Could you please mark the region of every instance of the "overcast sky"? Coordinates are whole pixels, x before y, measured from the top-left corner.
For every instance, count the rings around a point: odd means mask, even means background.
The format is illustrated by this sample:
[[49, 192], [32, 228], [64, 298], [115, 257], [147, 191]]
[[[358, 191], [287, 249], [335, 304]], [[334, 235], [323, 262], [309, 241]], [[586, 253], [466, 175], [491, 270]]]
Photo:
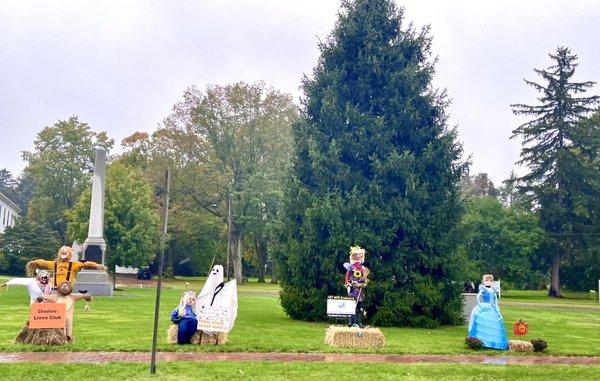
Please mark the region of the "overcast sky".
[[[153, 131], [188, 86], [262, 80], [276, 88], [300, 97], [300, 81], [303, 74], [310, 74], [318, 58], [317, 41], [327, 36], [334, 25], [339, 4], [338, 0], [140, 1], [48, 1], [0, 0], [0, 168], [6, 167], [16, 175], [25, 167], [20, 151], [32, 149], [36, 134], [44, 127], [75, 114], [97, 131], [106, 130], [116, 143], [136, 131]], [[536, 92], [523, 83], [523, 78], [538, 80], [531, 69], [547, 67], [550, 63], [547, 54], [560, 45], [570, 46], [581, 60], [575, 79], [600, 81], [600, 1], [479, 1], [441, 1], [407, 0], [397, 2], [405, 8], [405, 18], [418, 26], [430, 24], [434, 39], [432, 52], [439, 57], [435, 86], [446, 88], [453, 101], [449, 109], [452, 123], [458, 126], [465, 153], [472, 156], [472, 172], [488, 172], [496, 184], [507, 177], [519, 156], [520, 144], [508, 138], [520, 121], [511, 114], [509, 103], [535, 102]], [[600, 93], [598, 86], [592, 92]]]

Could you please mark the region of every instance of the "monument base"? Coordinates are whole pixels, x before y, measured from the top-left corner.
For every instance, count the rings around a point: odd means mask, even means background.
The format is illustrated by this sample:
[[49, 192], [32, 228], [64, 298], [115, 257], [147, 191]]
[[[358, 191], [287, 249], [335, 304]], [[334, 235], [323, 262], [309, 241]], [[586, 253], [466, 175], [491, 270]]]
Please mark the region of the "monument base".
[[109, 274], [108, 273], [95, 270], [83, 270], [78, 273], [76, 282], [74, 288], [74, 292], [86, 291], [90, 296], [113, 296], [113, 285], [109, 278]]
[[467, 325], [469, 324], [470, 320], [470, 316], [473, 309], [478, 303], [477, 302], [477, 293], [462, 293], [463, 297], [462, 316]]
[[336, 326], [332, 325], [326, 330], [325, 339], [326, 344], [338, 347], [359, 348], [374, 348], [383, 347], [385, 343], [385, 338], [383, 332], [377, 328], [360, 328], [340, 326]]

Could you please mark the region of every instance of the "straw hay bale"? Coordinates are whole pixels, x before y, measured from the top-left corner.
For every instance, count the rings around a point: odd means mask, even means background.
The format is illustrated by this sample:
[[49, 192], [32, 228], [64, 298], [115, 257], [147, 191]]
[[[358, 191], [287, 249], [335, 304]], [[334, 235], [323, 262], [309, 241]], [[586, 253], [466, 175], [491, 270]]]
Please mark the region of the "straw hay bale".
[[[228, 333], [220, 332], [209, 333], [205, 331], [196, 331], [196, 333], [192, 336], [191, 341], [192, 344], [201, 345], [224, 345], [227, 341]], [[177, 344], [178, 326], [175, 324], [171, 324], [167, 330], [167, 343], [172, 344]]]
[[534, 347], [532, 343], [528, 341], [518, 340], [509, 340], [509, 349], [514, 351], [523, 352], [530, 352], [534, 351]]
[[15, 343], [20, 343], [38, 345], [63, 345], [68, 343], [67, 337], [63, 328], [51, 328], [29, 329], [28, 321], [22, 328], [15, 339]]
[[332, 325], [326, 330], [325, 339], [326, 344], [338, 347], [363, 348], [374, 348], [383, 347], [385, 343], [385, 338], [383, 332], [377, 328], [363, 328], [339, 326], [334, 326]]

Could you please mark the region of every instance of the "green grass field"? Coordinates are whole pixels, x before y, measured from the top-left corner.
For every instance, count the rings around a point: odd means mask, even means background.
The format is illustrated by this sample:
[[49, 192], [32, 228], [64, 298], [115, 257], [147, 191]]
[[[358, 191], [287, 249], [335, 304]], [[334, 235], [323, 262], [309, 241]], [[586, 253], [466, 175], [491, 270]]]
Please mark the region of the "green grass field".
[[[77, 302], [74, 329], [75, 343], [61, 347], [36, 347], [14, 344], [13, 339], [28, 316], [28, 295], [24, 287], [11, 287], [6, 291], [0, 292], [0, 307], [3, 312], [3, 321], [0, 333], [0, 351], [88, 351], [146, 351], [150, 350], [155, 297], [155, 289], [130, 287], [116, 292], [114, 297], [99, 297], [92, 303], [92, 312], [83, 312], [84, 302]], [[238, 317], [226, 346], [184, 346], [170, 345], [165, 342], [165, 332], [169, 324], [169, 313], [177, 304], [184, 287], [184, 280], [166, 282], [162, 295], [158, 347], [159, 351], [209, 351], [350, 352], [350, 350], [330, 347], [324, 344], [324, 332], [329, 323], [315, 323], [296, 321], [287, 317], [279, 306], [277, 285], [250, 283], [239, 286], [239, 306]], [[600, 308], [597, 302], [584, 298], [585, 294], [574, 294], [572, 299], [549, 299], [540, 292], [524, 291], [508, 291], [503, 294], [501, 308], [510, 338], [515, 338], [512, 334], [512, 323], [521, 318], [529, 322], [530, 332], [527, 338], [543, 337], [549, 343], [548, 354], [581, 355], [600, 355]], [[434, 329], [384, 328], [386, 346], [380, 349], [359, 351], [364, 353], [429, 354], [460, 354], [472, 352], [465, 348], [463, 340], [466, 335], [466, 326], [448, 327]], [[196, 279], [186, 279], [194, 290], [200, 290], [201, 280]], [[490, 351], [486, 354], [502, 354], [506, 352]]]
[[185, 381], [186, 380], [328, 380], [434, 380], [439, 381], [456, 380], [467, 381], [472, 380], [515, 381], [564, 380], [568, 379], [580, 381], [597, 380], [600, 370], [598, 366], [575, 366], [555, 365], [533, 366], [464, 365], [452, 364], [360, 364], [358, 357], [356, 364], [327, 363], [277, 363], [227, 362], [197, 363], [183, 362], [158, 364], [156, 375], [149, 375], [148, 364], [132, 363], [114, 363], [99, 365], [65, 364], [50, 366], [43, 364], [19, 364], [1, 365], [3, 379], [12, 380], [74, 380], [145, 380], [152, 379]]

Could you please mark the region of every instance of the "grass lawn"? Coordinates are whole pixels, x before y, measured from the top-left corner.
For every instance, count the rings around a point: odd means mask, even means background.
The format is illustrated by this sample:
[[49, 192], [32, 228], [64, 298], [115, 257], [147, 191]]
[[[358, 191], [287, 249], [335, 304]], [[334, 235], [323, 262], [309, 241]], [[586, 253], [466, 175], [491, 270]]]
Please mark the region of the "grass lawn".
[[[97, 297], [93, 303], [91, 312], [83, 312], [84, 302], [80, 300], [76, 307], [74, 334], [76, 342], [70, 345], [48, 348], [13, 344], [13, 340], [28, 315], [28, 295], [24, 287], [14, 286], [0, 293], [0, 308], [3, 313], [2, 328], [0, 332], [0, 351], [30, 351], [34, 350], [69, 351], [148, 351], [151, 346], [151, 341], [155, 295], [155, 289], [130, 287], [116, 292], [114, 297]], [[165, 342], [165, 332], [169, 324], [169, 313], [177, 304], [184, 287], [184, 279], [173, 282], [166, 282], [162, 295], [158, 347], [159, 351], [204, 351], [357, 352], [344, 349], [333, 348], [324, 344], [324, 331], [329, 324], [295, 321], [287, 317], [278, 305], [278, 285], [250, 283], [239, 286], [239, 304], [238, 317], [229, 338], [230, 342], [224, 346], [184, 346], [170, 345]], [[529, 323], [530, 333], [527, 338], [541, 337], [549, 342], [548, 354], [600, 355], [600, 308], [594, 301], [585, 299], [567, 299], [557, 300], [544, 297], [541, 292], [519, 291], [508, 291], [503, 294], [501, 308], [510, 338], [515, 338], [512, 334], [512, 323], [522, 317]], [[382, 349], [361, 351], [378, 353], [451, 354], [472, 353], [464, 347], [463, 340], [466, 335], [466, 326], [433, 329], [385, 328], [386, 344]], [[201, 282], [196, 278], [187, 280], [193, 290], [200, 290]], [[541, 302], [561, 305], [556, 306], [534, 305]], [[485, 351], [489, 354], [506, 354], [499, 351]]]
[[175, 363], [158, 363], [156, 375], [149, 375], [148, 364], [134, 363], [114, 363], [99, 365], [77, 364], [65, 364], [50, 366], [42, 364], [2, 364], [2, 377], [13, 380], [84, 380], [90, 379], [99, 380], [212, 380], [341, 380], [434, 380], [438, 381], [455, 380], [492, 380], [496, 381], [531, 380], [597, 380], [600, 370], [599, 366], [573, 366], [557, 365], [535, 366], [464, 365], [452, 364], [414, 364], [408, 365], [400, 364], [282, 363], [222, 362], [202, 363], [179, 362]]

